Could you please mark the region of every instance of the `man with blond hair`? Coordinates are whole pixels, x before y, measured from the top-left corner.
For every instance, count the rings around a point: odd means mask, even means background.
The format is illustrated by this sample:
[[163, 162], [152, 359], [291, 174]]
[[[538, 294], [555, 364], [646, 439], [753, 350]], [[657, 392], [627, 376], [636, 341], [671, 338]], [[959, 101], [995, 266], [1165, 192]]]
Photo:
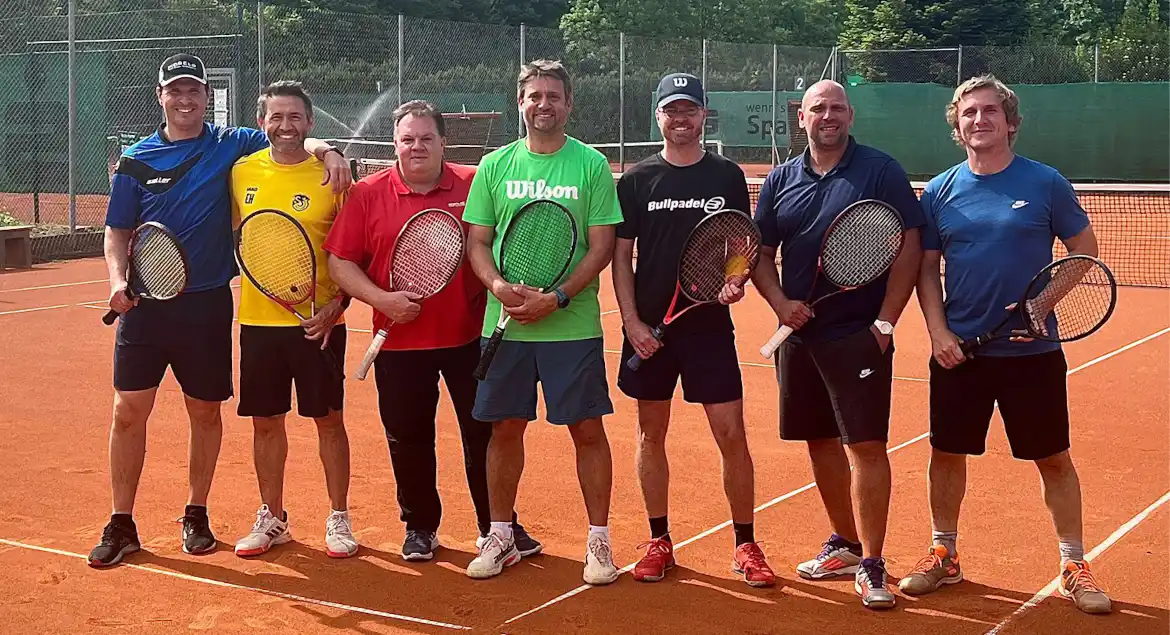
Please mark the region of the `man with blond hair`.
[[[806, 579], [821, 580], [853, 575], [855, 591], [868, 609], [893, 608], [896, 599], [888, 587], [883, 551], [891, 490], [891, 473], [887, 450], [891, 401], [894, 327], [912, 294], [919, 267], [918, 228], [923, 224], [921, 208], [902, 166], [888, 154], [856, 142], [849, 132], [855, 114], [842, 85], [826, 79], [811, 86], [803, 98], [798, 120], [810, 139], [806, 151], [774, 169], [763, 183], [755, 215], [762, 237], [761, 259], [752, 281], [782, 323], [797, 330], [779, 347], [775, 361], [780, 388], [780, 424], [782, 440], [806, 441], [814, 475], [833, 532], [817, 556], [798, 565], [797, 572]], [[900, 212], [906, 229], [906, 245], [888, 273], [868, 286], [824, 300], [814, 312], [804, 300], [813, 286], [823, 238], [834, 219], [850, 205], [864, 199], [882, 200]], [[833, 286], [822, 280], [814, 290], [818, 298]], [[782, 278], [774, 262], [778, 246], [780, 250]]]
[[[1066, 384], [1067, 366], [1060, 344], [1021, 337], [987, 343], [975, 358], [966, 358], [959, 343], [992, 329], [1037, 272], [1052, 261], [1052, 243], [1059, 237], [1070, 254], [1097, 256], [1095, 233], [1070, 183], [1054, 168], [1015, 154], [1012, 148], [1022, 120], [1016, 93], [991, 75], [971, 78], [957, 88], [945, 112], [956, 143], [965, 150], [968, 158], [929, 181], [921, 200], [927, 224], [922, 234], [923, 259], [917, 288], [919, 301], [931, 335], [930, 386], [931, 456], [927, 475], [934, 541], [927, 554], [899, 585], [904, 594], [921, 595], [963, 580], [956, 544], [960, 507], [966, 488], [966, 455], [983, 455], [993, 410], [997, 401], [1014, 458], [1035, 462], [1041, 476], [1044, 498], [1055, 526], [1061, 558], [1060, 592], [1087, 613], [1109, 613], [1112, 602], [1097, 584], [1083, 555], [1080, 483], [1069, 453], [1070, 439]], [[945, 303], [939, 263], [945, 257], [947, 269]]]

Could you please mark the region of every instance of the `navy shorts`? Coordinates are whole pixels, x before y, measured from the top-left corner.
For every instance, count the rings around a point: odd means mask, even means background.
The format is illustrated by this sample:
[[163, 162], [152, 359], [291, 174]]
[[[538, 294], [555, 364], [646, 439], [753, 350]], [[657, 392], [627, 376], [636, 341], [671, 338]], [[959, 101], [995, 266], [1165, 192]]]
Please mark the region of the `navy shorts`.
[[743, 395], [742, 378], [738, 362], [734, 333], [729, 330], [713, 332], [672, 334], [668, 329], [663, 340], [663, 345], [650, 358], [643, 360], [637, 372], [630, 370], [626, 363], [636, 354], [628, 339], [624, 338], [618, 375], [618, 387], [629, 397], [640, 400], [657, 401], [671, 400], [681, 376], [684, 401], [702, 404], [717, 404], [740, 400]]
[[835, 340], [806, 344], [785, 341], [778, 350], [777, 370], [780, 387], [781, 438], [785, 440], [809, 440], [839, 438], [846, 444], [873, 441], [887, 442], [891, 407], [893, 339], [883, 354], [873, 332], [868, 327]]
[[955, 454], [982, 455], [986, 448], [986, 440], [995, 404], [998, 404], [1013, 457], [1023, 460], [1040, 460], [1070, 449], [1070, 425], [1067, 398], [1067, 362], [1061, 349], [1050, 352], [1019, 356], [976, 356], [951, 369], [943, 369], [932, 357], [930, 361], [930, 416], [931, 446], [941, 451]]
[[[540, 342], [502, 341], [484, 380], [479, 383], [472, 415], [479, 421], [492, 422], [510, 419], [536, 420], [537, 416], [537, 382], [541, 384], [549, 423], [568, 425], [614, 413], [613, 406], [609, 396], [602, 338], [572, 341]], [[480, 344], [482, 350], [488, 340], [483, 337]]]
[[138, 391], [159, 387], [169, 365], [184, 394], [196, 399], [214, 402], [225, 401], [233, 396], [232, 353], [232, 334], [234, 302], [230, 287], [226, 285], [211, 290], [187, 293], [166, 301], [140, 299], [139, 303], [119, 318], [114, 351], [114, 388], [119, 391]]
[[[302, 326], [261, 326], [241, 325], [240, 330], [240, 395], [237, 412], [240, 417], [273, 417], [287, 414], [291, 409], [291, 391], [295, 385], [298, 412], [302, 417], [311, 418], [325, 417], [332, 411], [342, 410], [344, 398], [344, 382], [335, 380], [327, 366], [330, 362], [320, 349], [320, 340], [307, 340]], [[347, 329], [343, 323], [333, 326], [328, 346], [337, 360], [345, 360]], [[339, 377], [343, 371], [339, 368], [337, 372]]]

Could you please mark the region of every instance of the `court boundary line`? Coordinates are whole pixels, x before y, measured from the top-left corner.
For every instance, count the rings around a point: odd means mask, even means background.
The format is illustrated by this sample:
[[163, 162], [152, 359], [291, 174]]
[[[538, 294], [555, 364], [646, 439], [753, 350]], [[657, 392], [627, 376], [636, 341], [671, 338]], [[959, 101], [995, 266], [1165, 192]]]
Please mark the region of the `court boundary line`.
[[[1144, 343], [1170, 332], [1170, 326], [1136, 340], [1067, 371], [1066, 377], [1104, 361]], [[506, 625], [559, 603], [592, 588], [591, 584], [583, 584], [553, 599], [505, 621]], [[757, 513], [804, 492], [816, 487], [815, 480], [798, 488], [781, 495], [754, 509], [753, 516]], [[700, 539], [711, 535], [733, 523], [729, 519], [674, 546], [675, 551]], [[895, 452], [929, 437], [931, 433], [927, 432], [889, 449], [885, 453], [890, 456]], [[629, 573], [636, 565], [636, 561], [618, 570], [620, 574]], [[984, 635], [994, 635], [990, 632]], [[1170, 498], [1169, 491], [1166, 498]]]
[[[303, 596], [196, 576], [144, 565], [123, 562], [119, 565], [128, 568], [218, 587], [246, 591], [278, 597], [283, 599], [394, 620], [455, 630], [475, 630], [470, 627], [410, 616], [392, 613]], [[68, 551], [0, 538], [0, 544], [18, 548], [85, 560], [86, 556]]]
[[[1091, 562], [1101, 555], [1119, 541], [1127, 534], [1143, 522], [1157, 509], [1170, 500], [1170, 491], [1167, 491], [1164, 495], [1119, 527], [1108, 537], [1085, 556], [1085, 560]], [[1058, 590], [1061, 579], [1059, 574], [1030, 599], [988, 631], [985, 635], [996, 635], [1013, 620], [1028, 610], [1038, 605]]]
[[102, 279], [98, 280], [94, 280], [54, 284], [10, 289], [4, 289], [0, 288], [0, 293], [6, 293], [41, 290], [59, 288], [78, 286], [101, 283], [107, 283], [109, 279]]

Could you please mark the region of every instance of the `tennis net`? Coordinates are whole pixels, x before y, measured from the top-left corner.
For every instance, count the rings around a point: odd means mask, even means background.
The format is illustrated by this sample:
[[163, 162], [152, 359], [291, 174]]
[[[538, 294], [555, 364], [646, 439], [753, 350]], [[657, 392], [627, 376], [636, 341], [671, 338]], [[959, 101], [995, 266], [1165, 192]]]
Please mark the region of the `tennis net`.
[[[1073, 184], [1079, 200], [1088, 214], [1097, 237], [1099, 256], [1113, 272], [1119, 285], [1147, 287], [1170, 288], [1170, 184]], [[748, 183], [752, 209], [746, 211], [754, 213], [763, 179], [749, 178]], [[1064, 257], [1067, 253], [1061, 241], [1055, 240], [1053, 252], [1055, 258]], [[921, 196], [926, 182], [912, 182], [916, 195]]]

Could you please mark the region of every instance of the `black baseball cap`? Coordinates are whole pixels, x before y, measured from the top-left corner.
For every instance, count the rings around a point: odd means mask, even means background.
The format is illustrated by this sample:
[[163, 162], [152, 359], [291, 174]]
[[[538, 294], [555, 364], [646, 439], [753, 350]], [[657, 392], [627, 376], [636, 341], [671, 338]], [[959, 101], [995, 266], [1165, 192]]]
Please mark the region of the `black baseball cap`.
[[189, 54], [183, 53], [170, 56], [160, 64], [158, 81], [161, 86], [165, 86], [181, 78], [189, 78], [205, 85], [207, 84], [205, 65], [199, 57]]
[[693, 75], [685, 73], [673, 73], [665, 76], [660, 80], [657, 91], [657, 107], [662, 107], [672, 102], [685, 99], [702, 107], [706, 106], [705, 93], [700, 79]]

